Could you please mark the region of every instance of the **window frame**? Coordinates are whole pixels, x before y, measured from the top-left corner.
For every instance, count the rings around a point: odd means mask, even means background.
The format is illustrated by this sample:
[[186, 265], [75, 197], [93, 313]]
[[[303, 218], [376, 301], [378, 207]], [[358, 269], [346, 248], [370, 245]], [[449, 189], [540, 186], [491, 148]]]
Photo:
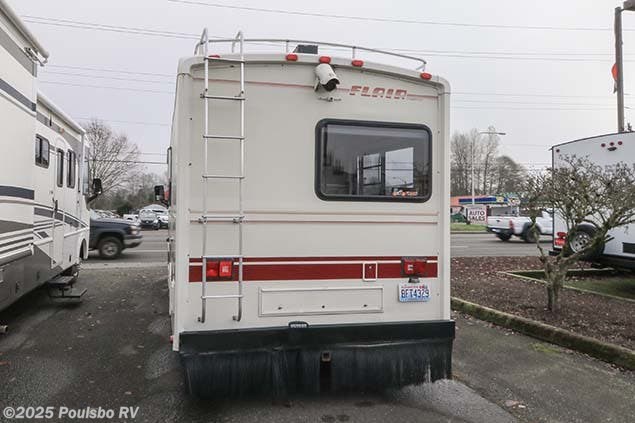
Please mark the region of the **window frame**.
[[[66, 155], [63, 149], [59, 148], [55, 151], [57, 156], [56, 159], [57, 166], [56, 171], [56, 185], [59, 187], [64, 187], [65, 174], [64, 171], [64, 163], [66, 159]], [[61, 160], [59, 159], [61, 154]]]
[[66, 180], [66, 184], [68, 188], [75, 188], [75, 183], [77, 172], [76, 158], [76, 154], [73, 150], [69, 149], [67, 152], [68, 168], [66, 173], [67, 175]]
[[[371, 202], [424, 203], [430, 200], [433, 190], [433, 163], [434, 161], [432, 145], [433, 141], [432, 132], [428, 126], [424, 124], [419, 124], [392, 122], [339, 119], [328, 118], [320, 120], [316, 125], [315, 132], [315, 158], [314, 191], [318, 198], [325, 201], [338, 201]], [[428, 175], [430, 188], [424, 196], [412, 197], [402, 197], [358, 195], [340, 195], [326, 194], [321, 191], [322, 157], [321, 153], [322, 142], [321, 135], [323, 128], [330, 124], [366, 127], [386, 128], [413, 129], [424, 130], [428, 135], [428, 146], [429, 168]]]
[[[36, 149], [35, 164], [40, 167], [48, 169], [50, 164], [50, 152], [51, 148], [50, 143], [46, 138], [36, 133]], [[45, 142], [48, 146], [47, 151], [47, 158], [46, 163], [43, 163], [41, 159], [43, 158], [42, 152], [42, 146]], [[37, 154], [37, 149], [38, 145], [40, 148], [40, 155]]]

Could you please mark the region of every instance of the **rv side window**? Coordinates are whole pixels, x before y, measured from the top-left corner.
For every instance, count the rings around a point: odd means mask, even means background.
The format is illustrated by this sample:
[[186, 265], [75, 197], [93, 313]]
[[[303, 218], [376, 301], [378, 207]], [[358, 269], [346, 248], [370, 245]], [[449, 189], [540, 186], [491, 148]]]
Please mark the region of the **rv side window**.
[[409, 201], [422, 202], [427, 200], [431, 194], [432, 165], [431, 160], [431, 137], [429, 129], [422, 125], [351, 121], [333, 120], [324, 120], [318, 123], [316, 130], [316, 155], [317, 159], [316, 178], [316, 194], [325, 200], [371, 201]]
[[38, 135], [37, 134], [35, 144], [35, 163], [39, 166], [46, 168], [48, 168], [49, 164], [50, 154], [50, 146], [48, 140]]
[[67, 184], [68, 188], [75, 188], [76, 172], [76, 155], [72, 150], [68, 150], [67, 154], [68, 160]]
[[59, 187], [63, 187], [64, 183], [64, 165], [65, 155], [63, 150], [59, 149], [57, 151], [57, 155], [56, 159], [57, 163], [57, 173], [56, 177], [57, 181], [57, 186]]

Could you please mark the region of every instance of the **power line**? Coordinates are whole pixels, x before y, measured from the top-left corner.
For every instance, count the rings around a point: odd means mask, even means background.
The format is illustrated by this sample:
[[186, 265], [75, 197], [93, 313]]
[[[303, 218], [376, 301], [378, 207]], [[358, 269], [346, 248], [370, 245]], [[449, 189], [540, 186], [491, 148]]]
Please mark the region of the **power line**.
[[167, 94], [174, 95], [174, 91], [163, 91], [131, 88], [117, 87], [96, 85], [82, 84], [69, 83], [54, 81], [37, 81], [40, 83], [58, 85], [68, 86], [89, 88], [106, 89], [128, 91], [143, 92], [148, 93], [152, 93]]
[[166, 162], [143, 161], [139, 160], [126, 160], [98, 159], [90, 159], [90, 161], [96, 162], [115, 163], [141, 164], [164, 165], [166, 165]]
[[97, 117], [74, 117], [75, 119], [83, 121], [91, 121], [95, 119], [105, 122], [116, 123], [132, 124], [136, 125], [153, 126], [170, 126], [170, 124], [168, 123], [150, 122], [134, 121], [120, 120], [104, 119]]
[[49, 71], [45, 71], [42, 75], [60, 75], [69, 76], [84, 77], [102, 79], [116, 80], [134, 82], [161, 84], [174, 85], [174, 82], [162, 81], [154, 81], [141, 79], [137, 79], [125, 77], [104, 76], [74, 73], [64, 72]]
[[[573, 57], [575, 58], [556, 57], [566, 54], [557, 52], [533, 53], [493, 52], [479, 52], [444, 50], [430, 50], [378, 47], [386, 51], [419, 53], [434, 57], [443, 57], [473, 59], [535, 61], [564, 62], [586, 62], [609, 63], [613, 61], [609, 58], [605, 59], [585, 58]], [[25, 21], [31, 23], [90, 30], [117, 32], [145, 36], [157, 36], [167, 38], [199, 40], [199, 36], [195, 34], [136, 27], [110, 25], [72, 20], [23, 15]], [[277, 44], [258, 42], [251, 43], [253, 44], [277, 46]], [[579, 53], [578, 56], [585, 55], [598, 55], [594, 53]], [[555, 57], [538, 57], [538, 53], [544, 56], [557, 56]], [[330, 47], [334, 50], [341, 50], [341, 48]], [[215, 35], [210, 38], [224, 38]], [[633, 60], [624, 60], [628, 63]]]
[[80, 70], [85, 70], [102, 72], [113, 73], [118, 73], [139, 75], [156, 76], [175, 78], [176, 74], [153, 73], [147, 72], [143, 72], [124, 70], [99, 67], [91, 67], [79, 66], [63, 65], [47, 64], [46, 67], [61, 68]]
[[[520, 25], [486, 24], [479, 24], [456, 22], [445, 22], [417, 20], [393, 18], [384, 18], [364, 16], [345, 15], [311, 12], [292, 11], [288, 10], [260, 8], [255, 7], [239, 6], [190, 0], [168, 0], [168, 2], [228, 9], [277, 14], [339, 19], [369, 22], [378, 22], [410, 24], [443, 26], [480, 28], [501, 29], [543, 30], [572, 31], [612, 31], [612, 28], [600, 27], [568, 27], [546, 26]], [[628, 31], [634, 31], [630, 29], [625, 29]]]

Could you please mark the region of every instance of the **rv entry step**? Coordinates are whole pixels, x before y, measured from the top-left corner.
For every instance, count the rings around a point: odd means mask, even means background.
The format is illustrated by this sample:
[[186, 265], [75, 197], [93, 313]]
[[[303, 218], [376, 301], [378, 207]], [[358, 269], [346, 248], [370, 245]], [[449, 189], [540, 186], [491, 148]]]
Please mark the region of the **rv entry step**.
[[87, 288], [79, 289], [73, 289], [74, 277], [72, 276], [58, 276], [47, 283], [48, 294], [49, 298], [56, 300], [74, 300], [76, 301], [81, 300], [82, 296], [87, 292]]

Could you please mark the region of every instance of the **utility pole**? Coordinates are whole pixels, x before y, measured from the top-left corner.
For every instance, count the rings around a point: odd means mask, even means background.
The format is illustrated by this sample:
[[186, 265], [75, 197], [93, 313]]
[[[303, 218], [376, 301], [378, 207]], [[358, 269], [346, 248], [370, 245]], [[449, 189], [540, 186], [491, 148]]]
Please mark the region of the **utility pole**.
[[622, 7], [615, 7], [615, 21], [614, 25], [615, 37], [615, 64], [617, 73], [616, 78], [617, 106], [618, 130], [619, 133], [625, 132], [624, 103], [623, 54], [622, 47], [623, 43], [622, 38], [622, 11], [635, 11], [635, 0], [625, 0]]
[[615, 34], [615, 50], [616, 68], [617, 72], [616, 79], [617, 107], [618, 132], [620, 133], [624, 132], [624, 96], [623, 73], [622, 30], [622, 13], [623, 9], [620, 7], [616, 7], [615, 12], [615, 22], [614, 26]]

